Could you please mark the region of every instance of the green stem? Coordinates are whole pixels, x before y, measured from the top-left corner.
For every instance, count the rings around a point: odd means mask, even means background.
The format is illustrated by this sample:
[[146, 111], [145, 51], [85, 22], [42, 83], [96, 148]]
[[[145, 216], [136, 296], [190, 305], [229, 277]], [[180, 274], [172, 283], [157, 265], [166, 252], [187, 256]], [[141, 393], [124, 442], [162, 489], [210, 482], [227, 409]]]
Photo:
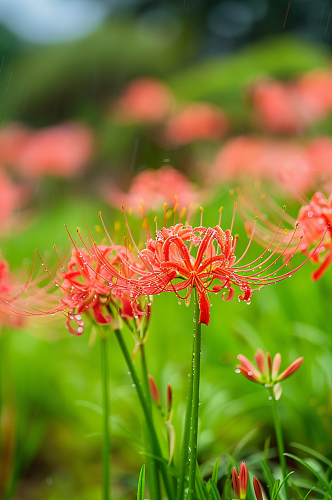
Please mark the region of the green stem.
[[201, 325], [199, 322], [199, 306], [196, 288], [195, 290], [194, 297], [195, 297], [194, 304], [195, 308], [194, 315], [194, 339], [193, 362], [193, 387], [192, 404], [190, 428], [189, 449], [189, 483], [188, 500], [194, 500], [196, 497], [195, 489], [196, 473], [197, 451], [198, 414], [199, 406], [199, 396], [200, 374], [201, 335]]
[[[148, 475], [149, 484], [151, 491], [151, 498], [158, 500], [161, 500], [160, 484], [158, 470], [158, 465], [157, 461], [152, 457], [148, 456], [147, 459], [150, 472]], [[153, 422], [152, 406], [150, 389], [148, 377], [148, 373], [145, 353], [144, 344], [140, 344], [140, 352], [142, 364], [142, 369], [146, 400], [151, 419]], [[150, 454], [154, 451], [151, 445], [147, 440], [149, 446], [148, 451]], [[146, 433], [148, 433], [150, 429], [146, 429]]]
[[101, 356], [100, 360], [101, 370], [102, 391], [103, 401], [103, 497], [102, 495], [103, 500], [110, 500], [110, 443], [109, 420], [109, 370], [108, 347], [108, 338], [104, 336], [100, 338], [100, 345], [101, 347], [100, 352]]
[[146, 421], [155, 455], [160, 457], [160, 467], [165, 487], [169, 500], [174, 500], [174, 494], [170, 482], [165, 461], [162, 455], [160, 445], [158, 439], [149, 410], [140, 381], [128, 350], [123, 338], [120, 330], [116, 329], [114, 332], [123, 354], [139, 398]]
[[177, 500], [183, 500], [184, 496], [184, 492], [185, 478], [187, 474], [188, 464], [188, 453], [190, 432], [191, 418], [192, 409], [193, 387], [194, 354], [196, 337], [193, 337], [193, 347], [191, 368], [191, 372], [189, 375], [189, 389], [188, 393], [186, 410], [184, 428], [181, 456], [178, 485], [177, 494]]
[[[285, 451], [284, 446], [284, 442], [282, 429], [281, 422], [279, 414], [277, 402], [274, 396], [273, 388], [269, 388], [272, 412], [275, 431], [280, 464], [282, 470], [283, 480], [287, 475], [286, 459], [284, 455]], [[290, 500], [289, 488], [286, 480], [284, 484], [285, 489], [286, 499]]]

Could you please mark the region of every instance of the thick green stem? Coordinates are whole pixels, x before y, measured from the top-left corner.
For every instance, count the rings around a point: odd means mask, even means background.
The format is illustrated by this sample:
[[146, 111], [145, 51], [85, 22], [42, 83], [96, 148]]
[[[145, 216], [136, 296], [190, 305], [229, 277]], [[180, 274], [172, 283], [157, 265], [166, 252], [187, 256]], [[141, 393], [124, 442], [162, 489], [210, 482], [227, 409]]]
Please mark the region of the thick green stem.
[[188, 500], [194, 500], [196, 497], [195, 489], [196, 473], [197, 451], [198, 416], [199, 404], [200, 367], [201, 343], [201, 325], [199, 322], [199, 306], [196, 288], [195, 290], [194, 298], [195, 296], [194, 327], [193, 373], [193, 385], [192, 404], [190, 428], [189, 449], [189, 481]]
[[[285, 451], [284, 446], [283, 434], [282, 429], [278, 408], [277, 402], [274, 396], [273, 388], [269, 389], [271, 404], [272, 412], [275, 431], [280, 464], [282, 471], [283, 479], [287, 476], [287, 472], [286, 461], [284, 454]], [[287, 500], [290, 500], [290, 496], [287, 481], [285, 481], [284, 485], [286, 497]]]
[[189, 386], [184, 427], [183, 439], [182, 446], [179, 476], [177, 494], [177, 500], [183, 500], [184, 494], [185, 479], [187, 475], [188, 467], [188, 457], [190, 432], [191, 418], [192, 409], [193, 387], [194, 354], [196, 337], [194, 335], [193, 340], [193, 347], [191, 367], [191, 372], [189, 375]]
[[155, 455], [160, 457], [160, 468], [164, 484], [169, 500], [174, 500], [174, 494], [169, 479], [166, 465], [162, 455], [160, 446], [149, 409], [140, 381], [128, 350], [123, 338], [120, 330], [116, 329], [114, 332], [126, 361], [127, 366], [131, 376], [139, 398], [146, 421]]
[[[159, 482], [158, 465], [157, 460], [152, 457], [148, 456], [147, 458], [149, 470], [148, 478], [150, 490], [151, 498], [158, 500], [161, 500], [160, 481]], [[145, 394], [148, 407], [151, 416], [151, 420], [153, 421], [152, 406], [150, 389], [148, 377], [148, 373], [145, 353], [144, 344], [140, 345], [140, 352], [142, 364], [142, 370], [144, 385]], [[148, 453], [153, 454], [154, 450], [148, 440]], [[149, 429], [146, 429], [146, 433], [149, 433]]]
[[100, 338], [100, 352], [101, 356], [100, 360], [101, 370], [102, 392], [103, 406], [103, 491], [102, 500], [110, 500], [110, 443], [109, 420], [109, 370], [108, 347], [108, 338], [104, 336]]

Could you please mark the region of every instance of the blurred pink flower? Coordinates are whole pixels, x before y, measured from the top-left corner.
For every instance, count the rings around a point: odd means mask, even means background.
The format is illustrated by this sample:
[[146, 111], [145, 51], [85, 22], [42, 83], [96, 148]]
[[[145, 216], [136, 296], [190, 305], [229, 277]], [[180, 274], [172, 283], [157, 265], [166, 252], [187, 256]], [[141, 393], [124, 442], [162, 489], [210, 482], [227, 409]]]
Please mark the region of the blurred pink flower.
[[165, 166], [157, 170], [146, 170], [138, 174], [133, 180], [127, 194], [112, 184], [102, 188], [102, 194], [107, 203], [117, 208], [121, 208], [122, 205], [137, 210], [143, 200], [146, 210], [155, 210], [161, 207], [166, 202], [172, 204], [175, 202], [174, 196], [177, 196], [177, 200], [180, 210], [185, 207], [188, 208], [191, 203], [201, 201], [204, 195], [181, 173], [170, 166]]
[[256, 83], [252, 89], [251, 98], [259, 120], [266, 129], [272, 132], [291, 133], [297, 133], [305, 129], [311, 123], [317, 119], [313, 114], [307, 103], [303, 101], [294, 84], [290, 83], [284, 83], [272, 80], [263, 80]]
[[20, 316], [16, 316], [12, 315], [8, 312], [8, 308], [1, 307], [2, 303], [7, 300], [8, 297], [18, 291], [14, 284], [12, 275], [11, 275], [8, 262], [2, 258], [0, 250], [0, 328], [3, 326], [8, 326], [17, 327], [21, 326], [23, 322], [23, 318]]
[[128, 83], [126, 87], [123, 89], [119, 98], [115, 105], [114, 111], [117, 117], [126, 122], [143, 123], [149, 123], [160, 122], [166, 115], [172, 106], [173, 100], [173, 96], [169, 88], [160, 80], [153, 78], [138, 78]]
[[303, 104], [310, 112], [310, 120], [315, 121], [324, 118], [332, 109], [332, 69], [320, 69], [318, 70], [311, 71], [300, 76], [295, 84], [296, 91]]
[[0, 130], [0, 160], [1, 164], [10, 166], [18, 164], [17, 163], [20, 155], [23, 148], [33, 134], [32, 130], [23, 124], [19, 123], [12, 123], [2, 127]]
[[216, 157], [212, 166], [211, 179], [228, 180], [240, 180], [243, 176], [247, 177], [250, 176], [254, 179], [262, 179], [274, 182], [281, 187], [283, 191], [286, 190], [291, 193], [301, 193], [306, 191], [312, 184], [312, 165], [309, 158], [307, 157], [305, 148], [301, 145], [291, 142], [272, 140], [247, 136], [243, 136], [229, 141], [221, 148]]
[[0, 233], [5, 228], [11, 225], [12, 217], [16, 209], [18, 209], [24, 202], [26, 197], [23, 189], [19, 186], [15, 185], [7, 175], [0, 168]]
[[164, 138], [168, 144], [177, 145], [181, 145], [200, 140], [218, 140], [225, 134], [228, 129], [228, 121], [224, 112], [222, 109], [212, 104], [202, 102], [189, 104], [185, 107], [177, 111], [168, 121], [165, 127]]
[[17, 155], [15, 161], [15, 165], [20, 172], [27, 176], [38, 176], [47, 174], [64, 177], [69, 177], [76, 174], [90, 160], [93, 149], [93, 138], [92, 133], [87, 127], [75, 122], [69, 122], [32, 132], [18, 147]]

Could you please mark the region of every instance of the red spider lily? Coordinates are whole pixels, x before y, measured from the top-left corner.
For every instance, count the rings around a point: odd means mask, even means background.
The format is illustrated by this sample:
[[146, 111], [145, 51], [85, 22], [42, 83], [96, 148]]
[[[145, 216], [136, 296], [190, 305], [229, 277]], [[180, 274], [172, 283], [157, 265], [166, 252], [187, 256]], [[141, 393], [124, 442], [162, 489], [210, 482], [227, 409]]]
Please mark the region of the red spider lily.
[[[97, 259], [113, 277], [111, 285], [133, 297], [131, 304], [135, 315], [145, 314], [136, 307], [136, 300], [143, 295], [150, 296], [164, 292], [173, 292], [182, 300], [188, 300], [194, 286], [198, 292], [200, 312], [199, 322], [208, 325], [210, 318], [210, 302], [208, 294], [222, 292], [223, 300], [231, 300], [234, 294], [234, 287], [238, 287], [242, 293], [238, 296], [240, 301], [250, 302], [253, 291], [267, 285], [284, 280], [301, 267], [310, 257], [293, 270], [281, 275], [277, 273], [286, 266], [298, 248], [300, 242], [284, 260], [276, 270], [271, 269], [286, 253], [295, 234], [296, 229], [282, 253], [275, 257], [276, 249], [270, 253], [277, 233], [272, 238], [263, 253], [249, 264], [239, 265], [249, 249], [253, 236], [253, 231], [247, 247], [242, 256], [237, 260], [235, 254], [237, 238], [232, 236], [230, 228], [223, 232], [220, 226], [210, 227], [199, 226], [195, 227], [179, 223], [167, 228], [157, 229], [155, 239], [149, 238], [146, 243], [146, 248], [140, 251], [133, 241], [141, 261], [144, 265], [144, 270], [131, 267], [138, 277], [133, 279], [124, 280], [107, 261], [95, 245], [94, 250]], [[130, 229], [127, 223], [128, 230], [131, 237]]]
[[255, 495], [257, 500], [263, 500], [263, 496], [262, 489], [261, 485], [259, 481], [255, 476], [253, 479], [253, 486]]
[[232, 468], [232, 480], [235, 498], [235, 499], [239, 499], [244, 500], [246, 497], [248, 478], [248, 473], [246, 464], [243, 461], [240, 466], [239, 473], [238, 475], [237, 471], [235, 467]]
[[[71, 258], [66, 268], [59, 260], [60, 268], [55, 279], [46, 268], [47, 278], [51, 278], [51, 282], [41, 289], [40, 285], [44, 280], [39, 278], [26, 284], [20, 295], [9, 300], [0, 299], [1, 306], [14, 313], [26, 316], [42, 315], [63, 312], [66, 316], [66, 327], [72, 334], [81, 335], [85, 329], [81, 314], [91, 315], [97, 324], [109, 324], [119, 315], [126, 321], [135, 317], [131, 305], [131, 297], [127, 296], [121, 291], [114, 288], [112, 281], [114, 274], [110, 274], [97, 260], [92, 247], [78, 248], [72, 240], [74, 247]], [[119, 246], [96, 245], [95, 249], [108, 263], [110, 267], [124, 279], [135, 276], [131, 268], [134, 262], [137, 269], [144, 267], [125, 246]], [[149, 319], [150, 306], [148, 306], [146, 312], [146, 325]], [[28, 299], [22, 298], [23, 291], [27, 293]], [[76, 323], [76, 330], [71, 325], [72, 321]], [[136, 323], [138, 329], [140, 325], [139, 319]], [[54, 290], [54, 285], [59, 288]], [[136, 304], [136, 309], [140, 308]]]
[[265, 355], [260, 348], [255, 355], [255, 361], [257, 368], [242, 354], [238, 355], [237, 357], [240, 363], [236, 368], [238, 372], [243, 374], [248, 379], [263, 385], [266, 387], [273, 387], [276, 399], [280, 398], [282, 391], [279, 383], [293, 374], [301, 365], [303, 361], [303, 356], [297, 359], [287, 368], [283, 372], [278, 374], [281, 361], [281, 357], [280, 353], [277, 353], [272, 360], [271, 356], [269, 352]]
[[[308, 254], [308, 249], [312, 244], [316, 244], [318, 240], [324, 238], [322, 246], [311, 255], [314, 262], [319, 262], [321, 252], [325, 252], [328, 251], [328, 253], [318, 269], [312, 274], [312, 279], [315, 281], [319, 279], [323, 274], [332, 261], [332, 229], [331, 225], [332, 221], [332, 194], [327, 200], [322, 193], [316, 192], [311, 199], [309, 204], [302, 207], [299, 212], [298, 221], [304, 231], [304, 237], [301, 246], [301, 252]], [[329, 225], [327, 233], [326, 231], [326, 226]]]

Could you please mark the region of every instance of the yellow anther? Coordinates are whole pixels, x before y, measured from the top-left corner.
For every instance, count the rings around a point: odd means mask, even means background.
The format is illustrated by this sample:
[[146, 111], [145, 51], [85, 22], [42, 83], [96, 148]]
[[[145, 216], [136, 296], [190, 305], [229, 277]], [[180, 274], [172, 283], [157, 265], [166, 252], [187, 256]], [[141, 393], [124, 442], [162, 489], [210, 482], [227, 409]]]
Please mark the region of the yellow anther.
[[133, 211], [132, 207], [128, 207], [127, 213], [130, 215], [134, 212]]
[[234, 207], [236, 210], [237, 206], [237, 203], [235, 201], [234, 203]]
[[99, 211], [98, 214], [99, 217], [101, 217], [101, 211]]
[[255, 216], [254, 220], [256, 221], [258, 218], [258, 216]]
[[204, 209], [201, 205], [200, 207], [200, 211], [203, 213], [204, 213]]
[[189, 206], [189, 210], [191, 210], [193, 208], [194, 204], [194, 202], [191, 202]]
[[176, 213], [178, 208], [178, 203], [176, 203], [174, 207], [173, 212]]
[[163, 211], [165, 212], [167, 207], [167, 203], [165, 202], [163, 205]]
[[179, 216], [181, 220], [182, 216], [183, 218], [186, 212], [186, 207], [183, 207], [183, 208], [180, 213]]
[[148, 224], [148, 219], [145, 217], [143, 220], [142, 224], [142, 228], [145, 229], [148, 227], [149, 223]]
[[154, 221], [156, 224], [157, 220], [157, 216], [155, 216]]
[[102, 230], [100, 226], [99, 225], [95, 225], [95, 229], [100, 235], [102, 232]]
[[141, 199], [140, 200], [141, 205], [144, 205], [144, 201], [145, 200]]
[[287, 235], [288, 231], [287, 227], [285, 230], [285, 235]]
[[114, 231], [116, 232], [120, 231], [121, 227], [121, 225], [120, 221], [115, 221], [114, 224]]
[[178, 198], [178, 196], [176, 195], [174, 195], [175, 202], [177, 202]]
[[233, 188], [229, 190], [229, 195], [232, 196], [234, 195], [234, 189]]
[[286, 205], [284, 205], [283, 210], [286, 211]]
[[222, 212], [223, 208], [223, 206], [221, 206], [218, 211], [220, 214]]
[[138, 210], [141, 215], [143, 214], [143, 209], [141, 205], [138, 205]]
[[165, 213], [167, 214], [165, 214], [167, 219], [169, 219], [172, 215], [173, 211], [170, 209]]
[[263, 200], [267, 197], [266, 196], [263, 192], [261, 195], [261, 199]]

